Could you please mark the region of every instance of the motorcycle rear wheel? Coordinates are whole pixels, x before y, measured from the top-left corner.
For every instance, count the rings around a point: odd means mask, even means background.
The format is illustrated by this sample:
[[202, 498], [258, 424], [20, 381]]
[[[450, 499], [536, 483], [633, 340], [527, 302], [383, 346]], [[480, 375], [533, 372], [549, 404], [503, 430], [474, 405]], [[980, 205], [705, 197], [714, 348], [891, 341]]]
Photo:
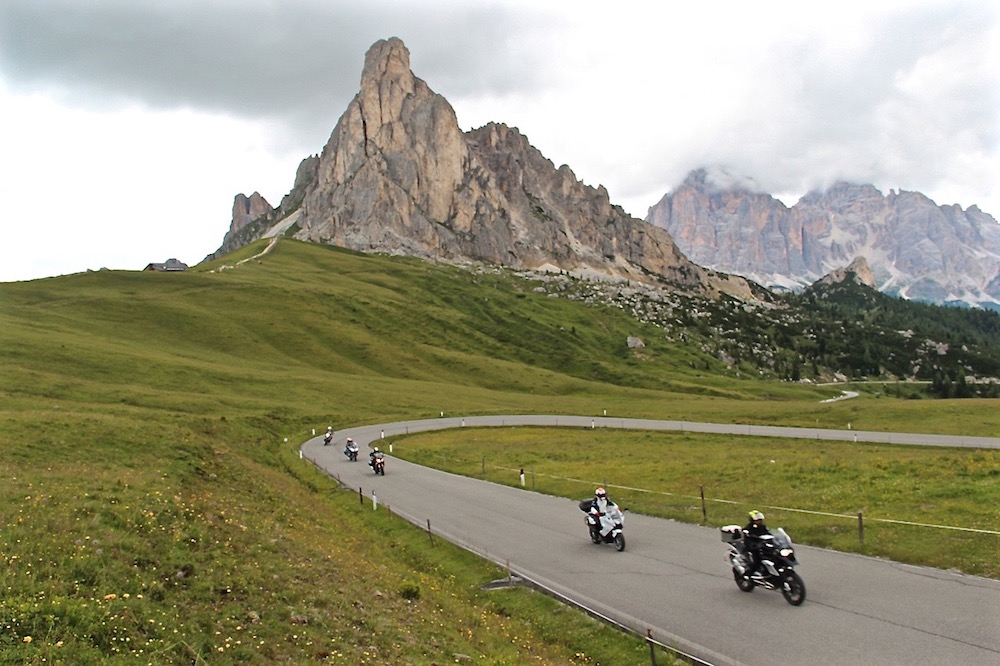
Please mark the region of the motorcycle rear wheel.
[[753, 592], [755, 585], [751, 579], [743, 574], [742, 574], [734, 567], [732, 570], [735, 581], [740, 590], [744, 592]]
[[806, 591], [804, 583], [799, 575], [793, 571], [789, 571], [786, 575], [782, 589], [782, 593], [787, 602], [794, 606], [800, 605], [804, 602], [806, 595]]
[[614, 538], [614, 543], [617, 551], [621, 552], [625, 550], [625, 539], [622, 533], [620, 533]]

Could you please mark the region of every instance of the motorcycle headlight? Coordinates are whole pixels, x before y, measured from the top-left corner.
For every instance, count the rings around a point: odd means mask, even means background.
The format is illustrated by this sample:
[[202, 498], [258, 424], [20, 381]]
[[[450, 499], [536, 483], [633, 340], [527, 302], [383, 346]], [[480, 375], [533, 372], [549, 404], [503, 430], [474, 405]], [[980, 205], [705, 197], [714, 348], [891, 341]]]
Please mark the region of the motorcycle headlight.
[[789, 549], [787, 548], [785, 549], [781, 549], [779, 552], [782, 557], [788, 558], [793, 557], [794, 553], [793, 549]]

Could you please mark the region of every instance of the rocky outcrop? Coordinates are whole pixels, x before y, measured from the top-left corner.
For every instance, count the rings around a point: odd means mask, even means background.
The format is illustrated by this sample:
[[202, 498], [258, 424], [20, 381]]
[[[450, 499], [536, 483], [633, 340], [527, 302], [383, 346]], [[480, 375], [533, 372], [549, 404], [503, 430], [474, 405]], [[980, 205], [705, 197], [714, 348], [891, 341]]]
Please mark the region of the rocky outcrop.
[[650, 209], [646, 221], [668, 231], [691, 260], [717, 270], [745, 276], [769, 287], [798, 289], [863, 255], [868, 260], [876, 288], [884, 292], [937, 303], [961, 301], [974, 305], [1000, 304], [1000, 226], [994, 218], [973, 206], [965, 210], [958, 206], [939, 206], [919, 192], [891, 191], [886, 197], [872, 185], [838, 183], [823, 192], [810, 192], [790, 209], [770, 195], [723, 183], [706, 169], [690, 173], [685, 182]]
[[870, 287], [875, 288], [875, 279], [864, 257], [858, 257], [847, 266], [839, 268], [824, 276], [814, 284], [830, 285], [840, 283], [849, 282]]
[[245, 245], [259, 237], [261, 233], [268, 225], [269, 216], [273, 214], [274, 209], [257, 191], [249, 197], [242, 193], [235, 195], [232, 213], [232, 221], [220, 247], [216, 252], [207, 256], [205, 260], [211, 260]]
[[753, 299], [753, 287], [742, 278], [720, 275], [694, 264], [680, 251], [666, 231], [632, 217], [610, 202], [606, 189], [582, 184], [568, 166], [555, 167], [516, 129], [495, 122], [466, 133], [460, 129], [452, 106], [410, 71], [409, 51], [398, 38], [376, 42], [366, 54], [360, 89], [339, 120], [320, 156], [301, 167], [294, 192], [274, 212], [263, 217], [269, 225], [254, 230], [255, 238], [240, 237], [244, 243], [281, 229], [299, 239], [365, 251], [414, 256], [434, 260], [487, 262], [517, 268], [562, 270], [574, 273], [673, 285], [707, 294], [726, 293]]

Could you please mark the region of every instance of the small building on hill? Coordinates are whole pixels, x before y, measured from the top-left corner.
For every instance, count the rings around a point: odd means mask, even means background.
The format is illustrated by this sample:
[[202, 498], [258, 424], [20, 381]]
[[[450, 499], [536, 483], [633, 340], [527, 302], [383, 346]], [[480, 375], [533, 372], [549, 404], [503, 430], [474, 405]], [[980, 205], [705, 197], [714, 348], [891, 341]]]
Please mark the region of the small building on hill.
[[145, 267], [144, 271], [172, 272], [185, 271], [188, 267], [186, 264], [174, 258], [170, 258], [165, 263], [150, 263]]

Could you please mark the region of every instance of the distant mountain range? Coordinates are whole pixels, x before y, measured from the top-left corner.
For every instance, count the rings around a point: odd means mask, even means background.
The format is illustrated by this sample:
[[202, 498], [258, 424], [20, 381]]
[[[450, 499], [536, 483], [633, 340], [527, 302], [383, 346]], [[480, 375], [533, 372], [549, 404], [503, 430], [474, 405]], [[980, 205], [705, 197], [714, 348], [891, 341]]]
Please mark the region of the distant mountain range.
[[735, 181], [726, 174], [703, 169], [690, 173], [685, 182], [648, 210], [647, 222], [668, 231], [681, 250], [695, 263], [721, 271], [741, 275], [770, 288], [797, 290], [862, 256], [868, 263], [877, 289], [885, 293], [938, 304], [955, 303], [996, 308], [1000, 305], [1000, 223], [977, 207], [939, 206], [919, 192], [891, 191], [885, 196], [873, 186], [839, 182], [825, 191], [808, 193], [790, 208], [772, 196], [730, 184]]
[[711, 297], [725, 294], [748, 300], [772, 299], [765, 287], [795, 290], [865, 258], [877, 290], [938, 303], [957, 301], [975, 305], [1000, 305], [1000, 225], [977, 208], [939, 207], [919, 193], [899, 192], [885, 197], [870, 185], [839, 184], [822, 193], [810, 193], [790, 209], [769, 195], [718, 185], [721, 180], [707, 170], [696, 171], [651, 209], [646, 221], [631, 217], [611, 202], [605, 188], [584, 185], [566, 164], [557, 168], [516, 129], [497, 122], [463, 133], [450, 104], [410, 71], [409, 51], [398, 38], [378, 41], [367, 51], [359, 91], [340, 118], [322, 152], [301, 161], [292, 191], [275, 208], [258, 194], [235, 196], [231, 226], [213, 259], [263, 237], [281, 235], [363, 251], [405, 255], [456, 263], [477, 262], [664, 286]]

